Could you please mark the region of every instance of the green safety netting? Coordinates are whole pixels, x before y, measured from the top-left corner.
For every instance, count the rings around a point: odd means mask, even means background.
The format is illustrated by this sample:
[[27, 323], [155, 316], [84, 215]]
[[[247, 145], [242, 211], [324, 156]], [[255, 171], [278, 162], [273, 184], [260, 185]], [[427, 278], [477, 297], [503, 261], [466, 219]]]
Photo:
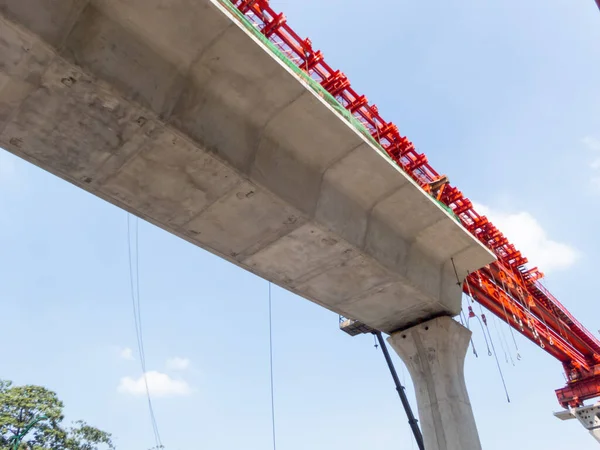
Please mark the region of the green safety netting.
[[[276, 56], [310, 87], [310, 88], [322, 98], [349, 123], [380, 151], [383, 156], [396, 164], [379, 143], [371, 134], [367, 128], [356, 118], [334, 97], [322, 87], [320, 83], [310, 77], [310, 75], [300, 68], [250, 21], [230, 0], [217, 0], [223, 6], [239, 20], [242, 25], [258, 39]], [[436, 202], [454, 218], [457, 222], [461, 223], [460, 219], [454, 213], [451, 208], [436, 200]]]
[[222, 5], [238, 18], [245, 28], [249, 31], [265, 45], [267, 46], [272, 53], [276, 56], [297, 75], [305, 81], [307, 85], [321, 97], [358, 131], [387, 156], [384, 149], [380, 145], [372, 136], [365, 126], [357, 119], [334, 97], [322, 87], [320, 83], [311, 78], [305, 71], [300, 68], [283, 52], [271, 41], [265, 36], [261, 32], [253, 23], [228, 0], [218, 0]]
[[436, 199], [436, 203], [437, 202], [439, 206], [449, 213], [451, 217], [455, 219], [459, 224], [463, 224], [462, 223], [460, 219], [449, 206], [448, 206]]

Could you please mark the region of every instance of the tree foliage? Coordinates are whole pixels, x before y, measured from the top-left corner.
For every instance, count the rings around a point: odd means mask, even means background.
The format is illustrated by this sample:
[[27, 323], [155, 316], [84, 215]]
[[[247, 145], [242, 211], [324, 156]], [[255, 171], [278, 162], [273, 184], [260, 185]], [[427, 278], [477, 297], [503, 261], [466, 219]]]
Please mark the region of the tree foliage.
[[89, 425], [82, 421], [78, 421], [68, 428], [63, 425], [64, 416], [63, 411], [64, 406], [55, 393], [43, 387], [33, 385], [13, 386], [11, 382], [0, 380], [0, 449], [12, 449], [10, 441], [13, 436], [19, 435], [34, 418], [44, 415], [47, 419], [35, 424], [22, 441], [20, 449], [35, 450], [99, 450], [114, 449], [110, 434]]

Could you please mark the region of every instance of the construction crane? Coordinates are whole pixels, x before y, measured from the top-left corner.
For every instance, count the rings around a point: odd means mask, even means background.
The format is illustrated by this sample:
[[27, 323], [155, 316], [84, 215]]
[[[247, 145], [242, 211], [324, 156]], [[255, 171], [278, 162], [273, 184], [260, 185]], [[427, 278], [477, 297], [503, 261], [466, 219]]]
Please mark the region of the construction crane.
[[[267, 0], [232, 0], [238, 15], [258, 30], [286, 63], [291, 65], [311, 83], [316, 83], [329, 94], [355, 127], [379, 146], [411, 177], [474, 236], [496, 255], [498, 261], [468, 276], [463, 285], [463, 291], [502, 320], [561, 362], [568, 379], [567, 385], [555, 391], [561, 406], [576, 415], [586, 401], [600, 396], [600, 341], [581, 325], [557, 299], [540, 283], [543, 273], [535, 267], [527, 268], [527, 258], [484, 216], [476, 212], [471, 201], [456, 187], [451, 185], [447, 177], [439, 173], [430, 165], [426, 156], [418, 152], [410, 141], [400, 134], [398, 127], [381, 116], [376, 106], [354, 90], [345, 74], [329, 65], [320, 51], [314, 49], [310, 40], [301, 38], [289, 25], [284, 14], [274, 11]], [[595, 1], [600, 8], [600, 0]]]

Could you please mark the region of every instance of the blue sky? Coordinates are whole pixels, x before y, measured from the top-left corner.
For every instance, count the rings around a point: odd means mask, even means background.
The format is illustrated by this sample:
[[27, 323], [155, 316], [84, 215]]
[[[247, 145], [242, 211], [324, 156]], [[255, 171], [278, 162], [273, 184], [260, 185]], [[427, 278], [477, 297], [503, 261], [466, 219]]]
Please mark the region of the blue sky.
[[[545, 284], [594, 333], [599, 327], [595, 256], [600, 252], [597, 230], [600, 223], [600, 13], [592, 0], [544, 0], [491, 2], [464, 0], [426, 2], [379, 0], [376, 8], [358, 0], [271, 0], [300, 34], [309, 36], [331, 64], [348, 74], [356, 90], [367, 95], [430, 159], [434, 166], [481, 206], [547, 275]], [[154, 445], [146, 404], [139, 387], [140, 370], [130, 301], [126, 213], [6, 153], [0, 153], [0, 297], [3, 303], [1, 376], [16, 382], [42, 384], [60, 393], [70, 419], [84, 419], [113, 433], [119, 449], [143, 450]], [[139, 227], [140, 284], [147, 370], [152, 372], [156, 415], [166, 449], [263, 450], [271, 445], [269, 381], [267, 283], [140, 220]], [[273, 291], [274, 357], [278, 449], [288, 450], [326, 450], [368, 447], [382, 450], [412, 447], [410, 431], [383, 360], [369, 336], [350, 338], [337, 329], [337, 316], [276, 287]], [[578, 423], [557, 421], [551, 413], [558, 408], [553, 391], [564, 383], [560, 364], [528, 341], [517, 336], [522, 361], [505, 364], [502, 334], [513, 359], [517, 356], [507, 327], [499, 335], [492, 331], [512, 402], [508, 405], [493, 358], [487, 357], [482, 332], [475, 330], [474, 339], [480, 357], [467, 356], [467, 381], [484, 449], [526, 448], [533, 449], [591, 448], [595, 443]], [[401, 378], [407, 377], [400, 361], [396, 358]]]

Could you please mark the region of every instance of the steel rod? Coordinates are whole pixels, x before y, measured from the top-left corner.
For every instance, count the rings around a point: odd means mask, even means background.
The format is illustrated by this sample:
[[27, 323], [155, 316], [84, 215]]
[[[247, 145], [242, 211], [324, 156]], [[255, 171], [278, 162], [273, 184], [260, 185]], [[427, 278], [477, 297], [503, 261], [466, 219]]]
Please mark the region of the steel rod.
[[405, 388], [401, 383], [399, 379], [381, 332], [374, 332], [380, 345], [397, 390], [408, 418], [408, 422], [410, 426], [418, 446], [420, 450], [424, 450], [424, 444], [421, 431], [418, 425], [418, 421], [414, 416], [412, 409], [405, 392]]

